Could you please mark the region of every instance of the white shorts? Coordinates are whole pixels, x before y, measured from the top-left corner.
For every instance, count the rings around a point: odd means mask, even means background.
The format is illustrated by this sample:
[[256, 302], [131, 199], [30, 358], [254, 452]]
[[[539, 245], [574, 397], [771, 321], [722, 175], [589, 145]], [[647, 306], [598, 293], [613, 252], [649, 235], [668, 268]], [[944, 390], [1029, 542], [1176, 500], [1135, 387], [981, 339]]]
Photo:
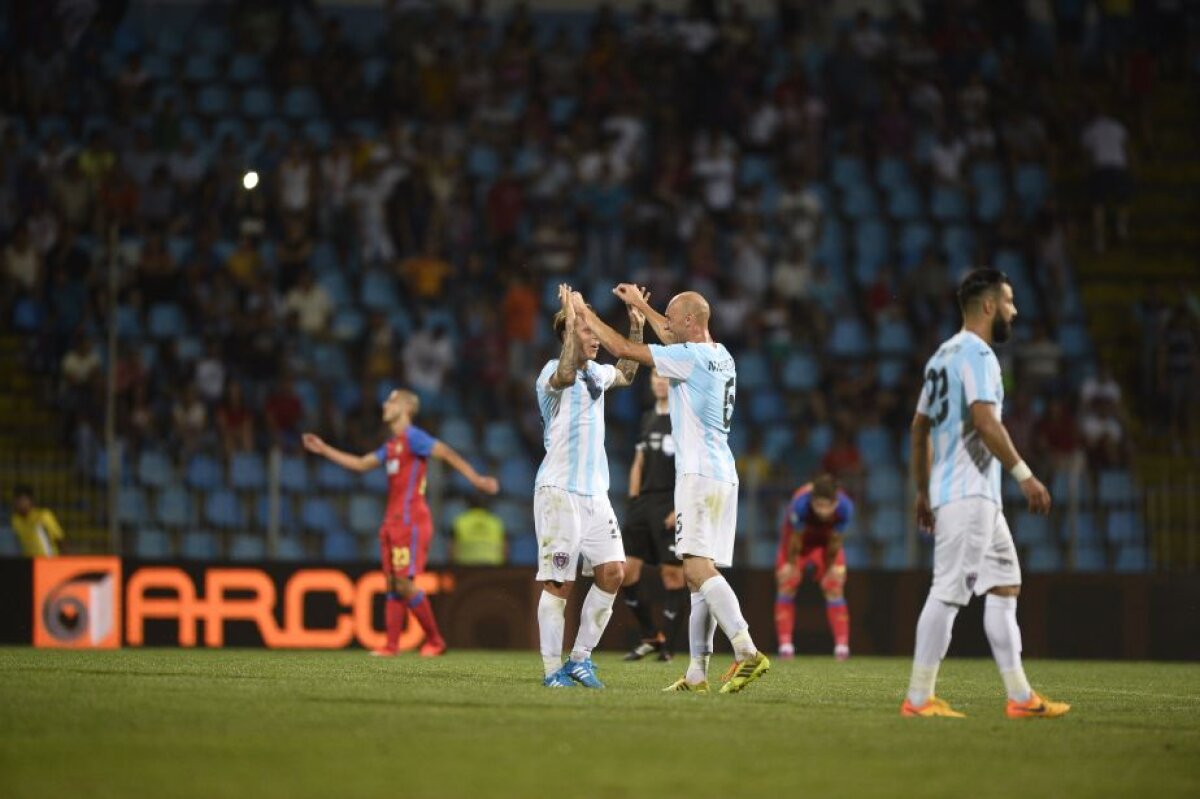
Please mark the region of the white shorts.
[[584, 576], [592, 574], [591, 566], [625, 560], [622, 538], [615, 514], [606, 493], [596, 496], [584, 496], [552, 486], [543, 486], [535, 490], [533, 507], [536, 533], [539, 545], [539, 568], [536, 577], [538, 581], [570, 582], [575, 580], [580, 558], [584, 559]]
[[1000, 506], [989, 500], [978, 497], [969, 497], [949, 503], [935, 510], [934, 559], [934, 574], [930, 594], [939, 600], [956, 605], [967, 605], [972, 595], [982, 595], [993, 588], [1003, 586], [1020, 586], [1021, 574], [1016, 551], [1010, 531]]
[[676, 532], [675, 552], [681, 559], [686, 555], [712, 559], [718, 567], [728, 567], [732, 565], [737, 519], [738, 486], [694, 473], [678, 476], [675, 488]]

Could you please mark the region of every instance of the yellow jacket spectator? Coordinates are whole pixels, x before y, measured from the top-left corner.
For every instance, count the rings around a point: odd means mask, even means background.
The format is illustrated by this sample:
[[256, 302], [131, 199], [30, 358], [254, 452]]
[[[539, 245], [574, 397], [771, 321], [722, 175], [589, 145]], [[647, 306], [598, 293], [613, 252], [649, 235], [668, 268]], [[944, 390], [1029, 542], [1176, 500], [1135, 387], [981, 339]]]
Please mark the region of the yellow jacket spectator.
[[22, 485], [17, 487], [14, 497], [14, 511], [11, 517], [12, 528], [21, 544], [23, 552], [27, 557], [46, 557], [60, 555], [60, 547], [64, 537], [64, 533], [52, 511], [47, 508], [39, 508], [35, 506], [31, 487]]
[[505, 528], [500, 518], [486, 508], [474, 507], [459, 515], [453, 525], [452, 561], [458, 565], [503, 565], [506, 558]]

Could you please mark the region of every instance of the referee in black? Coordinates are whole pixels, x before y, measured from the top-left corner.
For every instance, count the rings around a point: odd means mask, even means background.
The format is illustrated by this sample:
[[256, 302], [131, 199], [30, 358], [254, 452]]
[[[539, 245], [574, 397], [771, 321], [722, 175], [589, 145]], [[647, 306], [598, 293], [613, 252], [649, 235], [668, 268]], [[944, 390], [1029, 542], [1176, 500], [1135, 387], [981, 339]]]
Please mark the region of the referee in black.
[[[651, 386], [656, 405], [644, 415], [629, 479], [629, 496], [631, 500], [623, 534], [626, 557], [623, 599], [636, 619], [640, 630], [640, 643], [624, 657], [627, 661], [639, 660], [657, 651], [660, 662], [671, 660], [679, 622], [686, 617], [689, 601], [682, 565], [675, 551], [675, 515], [674, 508], [675, 468], [675, 450], [668, 407], [668, 380], [651, 371]], [[666, 592], [661, 628], [654, 624], [648, 604], [642, 597], [640, 583], [643, 564], [658, 565]]]

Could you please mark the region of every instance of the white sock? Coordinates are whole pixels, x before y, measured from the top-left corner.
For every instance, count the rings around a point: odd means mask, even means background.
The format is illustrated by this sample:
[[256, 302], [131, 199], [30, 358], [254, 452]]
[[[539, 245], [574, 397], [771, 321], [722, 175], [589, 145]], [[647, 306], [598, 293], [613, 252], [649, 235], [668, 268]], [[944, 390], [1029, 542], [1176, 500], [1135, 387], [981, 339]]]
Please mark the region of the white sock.
[[940, 665], [948, 650], [952, 633], [953, 623], [959, 610], [958, 606], [946, 603], [930, 595], [927, 599], [917, 625], [913, 666], [908, 695], [909, 702], [916, 706], [924, 705], [933, 694]]
[[687, 682], [695, 684], [706, 681], [709, 662], [713, 648], [715, 631], [717, 624], [702, 593], [691, 592], [691, 613], [689, 619], [689, 640], [691, 660], [685, 678]]
[[722, 630], [730, 640], [738, 660], [743, 660], [754, 657], [758, 652], [748, 632], [748, 625], [741, 613], [739, 602], [732, 588], [723, 576], [717, 575], [705, 581], [700, 587], [700, 591]]
[[989, 594], [985, 599], [984, 628], [1003, 681], [1009, 699], [1021, 702], [1028, 701], [1032, 691], [1023, 669], [1021, 657], [1022, 644], [1020, 631], [1016, 618], [1017, 598]]
[[617, 595], [600, 590], [594, 583], [585, 598], [582, 608], [579, 628], [576, 640], [570, 656], [573, 661], [585, 661], [597, 645], [612, 615], [612, 608]]
[[543, 590], [539, 600], [538, 617], [541, 655], [543, 660], [545, 676], [550, 676], [562, 667], [562, 648], [565, 625], [565, 609], [568, 601]]

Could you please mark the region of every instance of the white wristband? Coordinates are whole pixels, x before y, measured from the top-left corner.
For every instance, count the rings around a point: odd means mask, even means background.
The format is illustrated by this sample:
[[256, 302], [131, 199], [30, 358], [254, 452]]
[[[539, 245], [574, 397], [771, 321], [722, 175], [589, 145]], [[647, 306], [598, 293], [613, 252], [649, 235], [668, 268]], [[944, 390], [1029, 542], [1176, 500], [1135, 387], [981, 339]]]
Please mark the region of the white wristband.
[[1024, 461], [1019, 461], [1009, 472], [1018, 483], [1023, 482], [1033, 476], [1032, 470], [1030, 468]]

